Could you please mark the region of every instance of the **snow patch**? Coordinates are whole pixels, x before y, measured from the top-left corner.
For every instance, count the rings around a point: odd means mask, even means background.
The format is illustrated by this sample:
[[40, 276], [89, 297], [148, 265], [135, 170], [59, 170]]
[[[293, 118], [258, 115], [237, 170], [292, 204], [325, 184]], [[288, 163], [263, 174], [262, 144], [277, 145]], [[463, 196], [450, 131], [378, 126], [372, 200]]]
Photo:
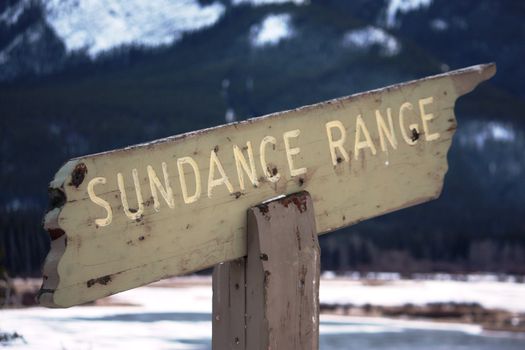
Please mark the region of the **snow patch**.
[[14, 212], [32, 210], [39, 210], [40, 208], [38, 201], [33, 198], [29, 197], [14, 197], [6, 203], [4, 207], [7, 212]]
[[233, 0], [232, 3], [235, 6], [246, 4], [249, 4], [255, 6], [274, 4], [294, 3], [296, 5], [303, 5], [308, 3], [308, 0]]
[[358, 281], [337, 278], [337, 279], [322, 280], [320, 286], [320, 302], [327, 304], [345, 304], [362, 305], [366, 304], [388, 306], [398, 306], [406, 304], [423, 305], [431, 303], [445, 303], [449, 302], [464, 303], [477, 303], [487, 308], [501, 309], [513, 312], [525, 312], [525, 299], [521, 297], [525, 291], [525, 284], [520, 283], [500, 282], [482, 280], [462, 281], [408, 280], [391, 281], [380, 285], [368, 285]]
[[86, 50], [92, 58], [103, 52], [122, 45], [139, 45], [149, 47], [168, 45], [180, 40], [184, 33], [198, 30], [215, 24], [223, 14], [225, 10], [225, 6], [218, 2], [203, 6], [196, 0], [161, 0], [151, 1], [129, 0], [114, 0], [110, 2], [102, 0], [79, 1], [73, 0], [47, 0], [44, 4], [46, 15], [46, 20], [64, 42], [68, 51]]
[[368, 26], [363, 28], [350, 31], [344, 34], [343, 41], [343, 47], [351, 47], [359, 49], [368, 49], [375, 46], [379, 46], [381, 55], [389, 57], [397, 55], [401, 50], [401, 45], [396, 38], [382, 29], [372, 26]]
[[229, 123], [236, 121], [236, 115], [233, 109], [231, 108], [227, 108], [225, 115], [225, 120], [228, 124]]
[[489, 126], [489, 130], [491, 135], [494, 140], [498, 141], [502, 141], [511, 142], [515, 140], [515, 134], [513, 130], [502, 125], [501, 125], [494, 123], [490, 125]]
[[0, 23], [3, 23], [9, 26], [16, 24], [18, 20], [23, 13], [26, 9], [33, 2], [30, 0], [22, 0], [17, 3], [13, 5], [6, 8], [4, 12], [0, 16]]
[[391, 28], [400, 25], [398, 18], [399, 13], [405, 14], [411, 11], [418, 10], [424, 8], [428, 8], [431, 4], [433, 0], [389, 0], [389, 2], [386, 11], [386, 26]]
[[259, 24], [253, 25], [250, 30], [250, 36], [251, 44], [255, 47], [274, 46], [285, 39], [291, 38], [293, 35], [293, 29], [291, 23], [291, 16], [288, 14], [270, 14]]
[[439, 32], [447, 30], [449, 26], [448, 22], [443, 19], [439, 18], [438, 18], [431, 20], [430, 25], [431, 29], [437, 32]]
[[356, 334], [354, 333], [363, 334], [396, 333], [400, 333], [404, 331], [403, 327], [390, 326], [386, 326], [375, 324], [370, 324], [348, 323], [349, 319], [344, 320], [340, 320], [340, 322], [334, 322], [336, 319], [329, 316], [321, 315], [323, 321], [326, 317], [330, 322], [326, 324], [320, 324], [320, 333], [324, 335], [333, 334]]
[[496, 122], [470, 122], [461, 129], [458, 133], [459, 142], [464, 146], [473, 146], [480, 150], [484, 149], [487, 143], [491, 142], [510, 143], [516, 141], [517, 136], [515, 131], [511, 126]]
[[[24, 31], [17, 35], [0, 53], [0, 64], [4, 64], [17, 55], [16, 51], [20, 45], [27, 44], [34, 44], [40, 40], [43, 34], [45, 29], [42, 24], [37, 24], [28, 28]], [[15, 51], [14, 56], [12, 55]]]
[[[398, 333], [407, 330], [429, 330], [452, 331], [461, 332], [473, 335], [479, 335], [483, 332], [482, 327], [478, 325], [451, 323], [444, 322], [442, 323], [430, 321], [418, 320], [406, 320], [389, 318], [377, 317], [347, 316], [333, 315], [327, 315], [321, 314], [321, 320], [326, 323], [321, 325], [321, 334], [337, 334], [335, 327], [340, 327], [341, 333], [375, 333], [379, 332], [384, 333]], [[336, 326], [330, 330], [330, 326]], [[344, 326], [350, 326], [346, 330]], [[357, 329], [352, 329], [352, 327], [357, 327]]]
[[0, 64], [4, 64], [5, 63], [10, 59], [11, 53], [17, 46], [21, 44], [24, 38], [24, 34], [19, 34], [13, 39], [5, 49], [0, 52]]

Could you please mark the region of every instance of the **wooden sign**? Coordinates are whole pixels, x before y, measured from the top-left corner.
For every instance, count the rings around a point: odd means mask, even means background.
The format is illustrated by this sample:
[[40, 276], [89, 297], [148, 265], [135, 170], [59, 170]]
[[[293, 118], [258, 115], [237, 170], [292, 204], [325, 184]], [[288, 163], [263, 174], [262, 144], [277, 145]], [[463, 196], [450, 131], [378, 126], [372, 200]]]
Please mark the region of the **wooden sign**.
[[476, 66], [431, 77], [245, 121], [185, 134], [113, 151], [72, 159], [59, 170], [50, 186], [53, 207], [45, 217], [45, 226], [52, 238], [51, 249], [44, 266], [44, 280], [39, 299], [44, 306], [66, 307], [83, 303], [171, 276], [183, 274], [208, 267], [246, 255], [246, 212], [248, 208], [277, 196], [304, 190], [310, 193], [316, 209], [315, 216], [317, 232], [321, 234], [383, 214], [439, 197], [447, 167], [447, 154], [456, 126], [454, 108], [455, 100], [495, 73], [495, 64]]

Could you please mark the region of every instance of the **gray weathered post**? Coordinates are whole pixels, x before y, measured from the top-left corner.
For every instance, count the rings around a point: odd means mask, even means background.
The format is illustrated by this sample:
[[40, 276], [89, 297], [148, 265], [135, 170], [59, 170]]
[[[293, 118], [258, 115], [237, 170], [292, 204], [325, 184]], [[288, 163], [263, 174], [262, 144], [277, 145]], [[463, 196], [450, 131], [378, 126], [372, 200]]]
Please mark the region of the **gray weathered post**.
[[245, 257], [229, 262], [221, 263], [215, 266], [213, 273], [213, 315], [212, 326], [213, 330], [212, 345], [212, 349], [231, 349], [242, 350], [246, 349], [245, 344], [245, 283], [245, 264], [246, 258]]
[[320, 253], [316, 230], [313, 204], [308, 192], [301, 192], [248, 209], [247, 238], [247, 257], [215, 266], [213, 278], [213, 350], [236, 349], [287, 349], [291, 350], [318, 349], [319, 329], [319, 289]]

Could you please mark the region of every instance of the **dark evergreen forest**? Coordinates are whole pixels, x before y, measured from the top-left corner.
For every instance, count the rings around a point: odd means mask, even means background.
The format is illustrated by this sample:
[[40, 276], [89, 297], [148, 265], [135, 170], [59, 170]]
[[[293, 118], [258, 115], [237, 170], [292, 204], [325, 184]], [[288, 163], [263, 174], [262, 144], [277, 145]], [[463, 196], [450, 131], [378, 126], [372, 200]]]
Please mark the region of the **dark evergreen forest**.
[[[386, 1], [313, 0], [307, 5], [232, 6], [225, 0], [226, 12], [214, 26], [185, 35], [180, 41], [170, 46], [152, 49], [135, 46], [119, 47], [91, 60], [85, 52], [68, 53], [60, 39], [46, 23], [40, 1], [35, 1], [12, 25], [0, 21], [0, 53], [28, 28], [42, 28], [39, 40], [20, 44], [0, 66], [0, 261], [11, 276], [38, 276], [49, 245], [49, 237], [40, 225], [47, 206], [47, 185], [61, 165], [72, 157], [113, 149], [225, 123], [225, 112], [230, 109], [238, 120], [296, 107], [471, 65], [495, 61], [499, 67], [496, 77], [459, 101], [456, 107], [458, 128], [449, 157], [449, 169], [441, 198], [433, 202], [367, 221], [321, 238], [323, 269], [339, 271], [462, 272], [482, 271], [525, 274], [525, 66], [525, 2], [479, 0], [457, 1], [435, 0], [427, 7], [402, 14], [400, 24], [387, 26], [379, 20], [385, 10]], [[290, 13], [295, 35], [275, 46], [255, 49], [249, 43], [250, 28], [271, 13]], [[397, 55], [383, 55], [379, 46], [358, 50], [341, 46], [341, 39], [348, 30], [377, 25], [399, 42], [402, 48]], [[0, 13], [16, 1], [0, 2]]]

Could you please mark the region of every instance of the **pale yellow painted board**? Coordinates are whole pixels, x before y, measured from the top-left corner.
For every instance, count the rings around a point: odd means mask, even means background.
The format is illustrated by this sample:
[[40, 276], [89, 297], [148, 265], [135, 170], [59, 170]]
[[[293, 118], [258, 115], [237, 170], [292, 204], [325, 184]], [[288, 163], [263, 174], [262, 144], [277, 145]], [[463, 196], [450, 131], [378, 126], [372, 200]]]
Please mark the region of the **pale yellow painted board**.
[[[83, 303], [171, 276], [192, 272], [243, 256], [246, 252], [246, 209], [278, 195], [305, 190], [311, 194], [316, 210], [317, 232], [321, 234], [376, 216], [439, 197], [447, 167], [447, 154], [456, 126], [454, 111], [455, 100], [495, 73], [495, 64], [476, 66], [448, 73], [279, 113], [169, 138], [114, 151], [77, 158], [65, 163], [49, 186], [56, 197], [56, 207], [47, 214], [44, 224], [54, 239], [44, 269], [44, 281], [39, 300], [45, 306], [66, 307]], [[198, 166], [201, 177], [202, 194], [196, 202], [186, 204], [182, 198], [177, 159], [190, 156]], [[251, 142], [259, 186], [254, 187], [244, 171], [245, 191], [240, 188], [232, 145], [244, 147]], [[169, 181], [173, 190], [174, 208], [170, 208], [158, 192], [160, 208], [155, 210], [146, 166], [151, 165], [164, 187], [162, 162], [166, 163]], [[133, 221], [124, 214], [120, 191], [117, 185], [117, 172], [122, 174], [130, 208], [138, 209], [131, 169], [136, 169], [144, 204], [143, 216]], [[344, 148], [349, 155], [348, 162], [341, 152], [335, 153], [340, 162], [333, 165], [326, 123], [339, 120], [347, 131]], [[211, 199], [207, 194], [210, 153], [215, 151], [233, 188], [231, 193], [224, 184], [213, 187]], [[397, 139], [397, 150], [384, 137], [386, 152], [381, 149], [376, 114], [378, 109], [388, 127], [387, 108], [391, 108], [394, 131]], [[361, 148], [355, 160], [355, 131], [358, 114], [362, 117], [376, 151], [374, 156], [370, 147]], [[94, 193], [112, 207], [112, 222], [106, 226], [95, 225], [95, 220], [107, 217], [106, 209], [90, 200], [87, 189], [94, 178], [104, 178], [107, 183], [94, 185]], [[259, 145], [266, 135], [276, 138], [275, 150], [270, 142], [266, 148], [267, 168], [272, 172], [275, 168], [281, 179], [275, 183], [266, 178], [260, 160]], [[419, 137], [413, 146], [404, 141], [400, 131], [399, 110], [404, 103], [412, 103], [413, 111], [405, 105], [405, 130], [410, 140]], [[195, 183], [190, 166], [185, 164], [188, 194], [194, 193]], [[287, 154], [292, 158], [295, 171], [306, 167], [306, 173], [292, 177]], [[428, 134], [423, 129], [420, 101], [427, 117]], [[330, 132], [334, 140], [341, 138], [336, 127]], [[290, 145], [287, 153], [283, 136], [287, 131]], [[419, 131], [413, 134], [408, 126], [417, 122]], [[221, 177], [215, 167], [215, 178]], [[293, 130], [301, 130], [295, 138]], [[361, 132], [360, 141], [367, 141]], [[298, 146], [301, 152], [293, 154]], [[63, 193], [65, 204], [60, 202]]]

